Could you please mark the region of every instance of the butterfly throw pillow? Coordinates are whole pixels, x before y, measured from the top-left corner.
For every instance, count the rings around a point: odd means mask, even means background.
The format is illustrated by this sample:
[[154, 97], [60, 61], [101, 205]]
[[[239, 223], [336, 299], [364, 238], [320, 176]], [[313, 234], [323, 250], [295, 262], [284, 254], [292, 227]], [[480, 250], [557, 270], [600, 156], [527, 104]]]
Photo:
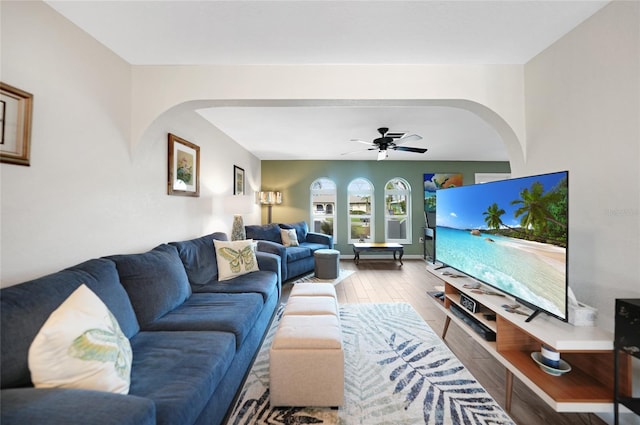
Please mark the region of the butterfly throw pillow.
[[131, 344], [121, 330], [117, 320], [98, 296], [84, 284], [79, 287], [51, 314], [34, 339], [28, 351], [28, 362], [32, 381], [36, 388], [51, 388], [58, 387], [105, 391], [124, 394], [129, 393], [132, 358]]
[[248, 273], [259, 270], [256, 255], [255, 256], [256, 243], [252, 240], [225, 241], [213, 240], [214, 244], [218, 269], [218, 280], [221, 281], [230, 279]]

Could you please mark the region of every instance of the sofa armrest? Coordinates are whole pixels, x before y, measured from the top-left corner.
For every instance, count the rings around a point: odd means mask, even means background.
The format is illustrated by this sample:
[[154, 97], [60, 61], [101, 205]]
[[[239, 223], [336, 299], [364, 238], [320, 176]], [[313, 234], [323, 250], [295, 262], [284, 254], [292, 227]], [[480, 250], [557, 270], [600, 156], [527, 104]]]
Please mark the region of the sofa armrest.
[[116, 394], [107, 392], [57, 388], [53, 389], [19, 388], [3, 389], [0, 393], [2, 404], [0, 419], [2, 425], [42, 424], [55, 425], [84, 425], [88, 424], [105, 425], [156, 425], [156, 411], [154, 402], [150, 399], [129, 395]]
[[331, 249], [333, 249], [333, 236], [314, 232], [308, 232], [306, 236], [306, 242], [315, 243], [326, 245]]
[[258, 251], [274, 254], [280, 257], [284, 263], [286, 256], [286, 248], [282, 244], [275, 242], [264, 240], [257, 240], [257, 247]]
[[280, 258], [280, 276], [281, 282], [287, 279], [287, 259], [286, 248], [282, 244], [275, 242], [264, 240], [257, 240], [257, 251], [263, 252], [275, 255]]
[[259, 269], [265, 271], [271, 271], [277, 273], [279, 285], [282, 283], [281, 266], [281, 257], [275, 254], [265, 252], [258, 251], [256, 254]]

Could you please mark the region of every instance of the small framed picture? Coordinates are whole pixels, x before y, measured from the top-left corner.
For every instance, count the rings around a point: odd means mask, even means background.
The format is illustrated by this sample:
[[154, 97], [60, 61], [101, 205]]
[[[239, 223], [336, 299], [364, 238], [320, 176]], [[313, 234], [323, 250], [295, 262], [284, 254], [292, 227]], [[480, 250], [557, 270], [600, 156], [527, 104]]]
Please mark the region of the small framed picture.
[[22, 90], [0, 82], [0, 162], [28, 166], [30, 165], [30, 142], [33, 100], [33, 95]]
[[168, 134], [168, 194], [171, 195], [199, 197], [200, 181], [199, 175], [200, 161], [200, 147], [181, 138], [172, 134]]
[[245, 173], [244, 169], [234, 165], [234, 195], [245, 195]]

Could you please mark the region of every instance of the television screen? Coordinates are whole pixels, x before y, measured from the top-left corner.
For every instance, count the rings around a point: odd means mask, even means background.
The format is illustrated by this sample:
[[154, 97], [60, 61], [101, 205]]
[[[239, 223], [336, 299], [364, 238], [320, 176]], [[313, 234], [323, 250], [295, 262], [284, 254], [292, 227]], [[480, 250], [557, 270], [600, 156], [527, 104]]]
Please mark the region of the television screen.
[[437, 191], [435, 252], [436, 260], [465, 274], [513, 296], [519, 301], [538, 311], [543, 311], [562, 320], [567, 320], [567, 296], [568, 196], [568, 171], [445, 189]]

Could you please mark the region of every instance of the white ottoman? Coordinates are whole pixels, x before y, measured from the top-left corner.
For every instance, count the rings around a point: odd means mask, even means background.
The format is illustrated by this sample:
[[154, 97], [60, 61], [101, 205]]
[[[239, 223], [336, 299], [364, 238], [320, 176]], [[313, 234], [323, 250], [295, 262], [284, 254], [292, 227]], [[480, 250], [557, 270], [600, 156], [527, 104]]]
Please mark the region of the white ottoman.
[[340, 253], [338, 250], [330, 249], [319, 249], [314, 252], [315, 270], [315, 276], [320, 279], [336, 279], [339, 275], [339, 261]]
[[338, 317], [339, 315], [337, 302], [335, 298], [327, 296], [293, 296], [295, 297], [290, 297], [285, 306], [283, 314], [284, 316], [291, 315], [332, 315]]
[[304, 296], [321, 296], [332, 297], [337, 299], [337, 294], [335, 288], [332, 284], [328, 283], [316, 283], [304, 282], [293, 285], [289, 297]]
[[342, 406], [344, 401], [344, 354], [339, 319], [333, 315], [320, 315], [310, 316], [290, 315], [282, 318], [270, 349], [270, 406]]

